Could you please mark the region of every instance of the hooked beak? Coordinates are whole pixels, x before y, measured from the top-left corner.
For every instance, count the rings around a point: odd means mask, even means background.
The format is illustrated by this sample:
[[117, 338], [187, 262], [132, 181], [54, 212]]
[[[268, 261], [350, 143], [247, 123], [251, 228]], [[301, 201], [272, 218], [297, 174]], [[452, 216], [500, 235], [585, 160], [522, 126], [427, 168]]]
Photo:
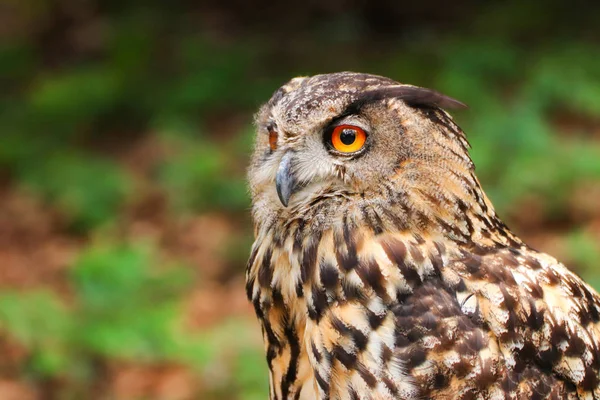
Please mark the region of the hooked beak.
[[293, 152], [286, 152], [280, 162], [276, 176], [276, 187], [278, 196], [282, 204], [287, 207], [291, 196], [296, 190], [298, 186], [297, 181], [292, 169], [292, 162]]

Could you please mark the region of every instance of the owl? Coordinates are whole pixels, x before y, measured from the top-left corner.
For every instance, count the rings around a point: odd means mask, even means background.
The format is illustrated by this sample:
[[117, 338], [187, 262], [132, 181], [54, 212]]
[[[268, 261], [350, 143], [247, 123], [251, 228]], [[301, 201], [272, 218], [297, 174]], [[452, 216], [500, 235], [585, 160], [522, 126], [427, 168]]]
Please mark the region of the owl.
[[246, 270], [246, 290], [262, 328], [272, 399], [600, 399], [600, 295], [557, 260], [526, 245], [499, 219], [476, 177], [466, 136], [444, 109], [463, 107], [462, 103], [434, 91], [367, 74], [344, 72], [293, 79], [278, 90], [256, 115], [256, 143], [248, 173], [255, 238]]

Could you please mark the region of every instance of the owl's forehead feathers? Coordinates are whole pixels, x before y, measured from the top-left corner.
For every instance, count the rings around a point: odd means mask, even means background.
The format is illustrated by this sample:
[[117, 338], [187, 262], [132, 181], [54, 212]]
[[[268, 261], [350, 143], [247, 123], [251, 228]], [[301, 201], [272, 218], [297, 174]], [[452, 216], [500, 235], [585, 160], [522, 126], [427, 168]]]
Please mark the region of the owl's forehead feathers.
[[409, 85], [403, 85], [391, 79], [375, 75], [349, 72], [338, 73], [295, 78], [276, 91], [267, 105], [268, 118], [274, 120], [288, 135], [293, 136], [299, 135], [323, 124], [334, 118], [357, 112], [360, 108], [366, 104], [390, 98], [400, 99], [410, 106], [424, 107], [445, 107], [450, 108], [465, 107], [462, 103], [432, 90]]
[[297, 135], [323, 122], [339, 116], [348, 106], [359, 98], [361, 94], [378, 90], [384, 87], [399, 84], [390, 79], [373, 75], [347, 72], [295, 78], [275, 92], [268, 104], [271, 117], [284, 126], [288, 135]]

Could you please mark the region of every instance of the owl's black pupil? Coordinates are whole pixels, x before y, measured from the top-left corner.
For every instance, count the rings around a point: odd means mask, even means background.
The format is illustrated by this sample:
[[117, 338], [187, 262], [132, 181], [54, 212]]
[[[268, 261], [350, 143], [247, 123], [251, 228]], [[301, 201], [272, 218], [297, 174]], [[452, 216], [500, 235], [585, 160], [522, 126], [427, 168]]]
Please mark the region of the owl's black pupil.
[[350, 145], [354, 143], [356, 139], [356, 134], [354, 130], [352, 129], [345, 129], [341, 132], [340, 137], [340, 139], [342, 143], [346, 145]]

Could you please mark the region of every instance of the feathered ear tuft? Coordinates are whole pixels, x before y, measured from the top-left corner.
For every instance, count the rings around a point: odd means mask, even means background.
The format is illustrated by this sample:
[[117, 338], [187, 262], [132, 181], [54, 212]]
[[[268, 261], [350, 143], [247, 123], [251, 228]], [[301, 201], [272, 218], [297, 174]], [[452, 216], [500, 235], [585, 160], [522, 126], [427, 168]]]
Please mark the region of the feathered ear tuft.
[[465, 104], [457, 100], [433, 90], [414, 86], [404, 85], [402, 86], [391, 87], [386, 91], [388, 92], [386, 97], [393, 97], [401, 99], [411, 106], [420, 107], [435, 107], [453, 109], [461, 109], [468, 108]]
[[397, 85], [393, 86], [389, 86], [374, 90], [364, 92], [353, 102], [348, 107], [345, 114], [350, 113], [354, 113], [360, 110], [364, 106], [370, 103], [390, 98], [397, 98], [402, 100], [411, 107], [421, 107], [432, 108], [437, 107], [445, 109], [461, 109], [468, 108], [465, 104], [457, 100], [433, 90], [409, 85]]

